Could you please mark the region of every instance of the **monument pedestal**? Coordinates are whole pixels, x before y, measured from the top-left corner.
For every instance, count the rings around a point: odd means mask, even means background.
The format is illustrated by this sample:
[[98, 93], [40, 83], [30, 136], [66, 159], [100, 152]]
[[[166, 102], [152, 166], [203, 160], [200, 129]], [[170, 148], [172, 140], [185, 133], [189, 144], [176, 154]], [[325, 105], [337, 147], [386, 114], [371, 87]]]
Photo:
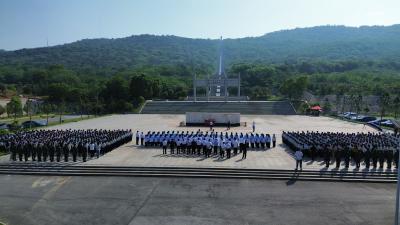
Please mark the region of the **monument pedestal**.
[[213, 126], [227, 126], [229, 122], [231, 126], [240, 126], [240, 113], [222, 113], [202, 112], [186, 112], [186, 126], [209, 126], [211, 121], [212, 123], [213, 121]]

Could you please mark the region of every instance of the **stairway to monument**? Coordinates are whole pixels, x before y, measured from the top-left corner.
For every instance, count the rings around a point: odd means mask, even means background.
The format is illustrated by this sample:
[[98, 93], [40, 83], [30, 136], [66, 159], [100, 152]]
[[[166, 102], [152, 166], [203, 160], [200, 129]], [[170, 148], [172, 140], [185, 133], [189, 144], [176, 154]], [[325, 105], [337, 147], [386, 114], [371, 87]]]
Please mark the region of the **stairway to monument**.
[[231, 102], [201, 102], [179, 101], [147, 101], [143, 108], [141, 112], [143, 114], [184, 114], [187, 112], [205, 112], [228, 113], [237, 113], [255, 115], [292, 115], [297, 114], [289, 101], [253, 101]]

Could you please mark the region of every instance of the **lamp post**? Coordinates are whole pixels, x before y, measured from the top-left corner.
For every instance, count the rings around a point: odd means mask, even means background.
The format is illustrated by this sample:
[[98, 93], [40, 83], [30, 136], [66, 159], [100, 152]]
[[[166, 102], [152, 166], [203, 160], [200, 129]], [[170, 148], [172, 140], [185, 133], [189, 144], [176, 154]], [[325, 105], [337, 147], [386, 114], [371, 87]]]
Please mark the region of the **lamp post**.
[[[397, 183], [396, 198], [396, 202], [395, 221], [395, 225], [399, 225], [399, 205], [400, 189], [400, 184], [399, 186], [400, 178], [400, 166], [398, 166], [397, 171]], [[398, 157], [398, 158], [394, 160], [398, 160], [399, 163], [400, 161], [400, 152], [399, 152]], [[400, 139], [398, 137], [397, 139], [398, 143], [400, 143]], [[397, 150], [398, 152], [400, 150], [398, 148]]]

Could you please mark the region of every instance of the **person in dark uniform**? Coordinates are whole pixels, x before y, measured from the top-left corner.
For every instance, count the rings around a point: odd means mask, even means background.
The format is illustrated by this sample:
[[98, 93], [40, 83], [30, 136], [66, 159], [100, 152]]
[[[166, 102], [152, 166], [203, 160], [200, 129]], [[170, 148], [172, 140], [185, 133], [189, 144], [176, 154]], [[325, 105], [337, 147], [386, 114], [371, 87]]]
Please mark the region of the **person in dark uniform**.
[[173, 140], [171, 140], [170, 145], [170, 154], [175, 154], [175, 141]]
[[191, 151], [192, 149], [191, 153], [192, 155], [196, 154], [197, 145], [196, 142], [195, 138], [193, 138], [191, 144]]
[[386, 154], [387, 164], [387, 169], [391, 169], [392, 167], [393, 155], [393, 151], [389, 149], [384, 151], [386, 152], [385, 156]]
[[380, 149], [378, 152], [379, 156], [378, 161], [379, 159], [379, 169], [383, 169], [384, 167], [385, 155], [384, 151]]
[[38, 143], [37, 152], [37, 157], [39, 162], [43, 161], [42, 160], [43, 150], [43, 143]]
[[58, 143], [54, 142], [49, 146], [49, 156], [50, 162], [53, 162], [54, 160], [55, 151], [57, 144]]
[[69, 143], [64, 147], [63, 151], [64, 149], [63, 155], [64, 153], [64, 162], [68, 162], [70, 150], [71, 148], [71, 144]]
[[325, 167], [328, 168], [329, 168], [331, 157], [331, 151], [330, 147], [326, 146], [324, 150], [324, 157]]
[[359, 169], [360, 168], [361, 160], [361, 154], [359, 149], [355, 148], [353, 150], [353, 157], [356, 165], [356, 169]]
[[32, 149], [32, 161], [36, 161], [37, 151], [37, 143], [36, 142], [31, 145]]
[[17, 148], [16, 144], [12, 142], [10, 145], [11, 157], [12, 160], [15, 161], [16, 161], [17, 152]]
[[47, 162], [48, 152], [48, 145], [43, 145], [43, 161], [46, 162]]
[[23, 148], [22, 143], [18, 143], [17, 148], [18, 155], [19, 159], [19, 161], [23, 161]]
[[364, 158], [365, 166], [368, 170], [370, 168], [371, 152], [369, 149], [366, 149], [364, 153]]
[[394, 157], [395, 168], [398, 169], [399, 163], [399, 150], [395, 150]]
[[350, 152], [350, 148], [346, 146], [343, 152], [345, 167], [347, 169], [349, 168], [350, 162], [350, 156], [351, 156]]
[[23, 151], [24, 159], [25, 162], [28, 161], [29, 155], [29, 149], [27, 144], [25, 142], [22, 147]]
[[77, 157], [78, 151], [77, 146], [75, 143], [73, 144], [71, 149], [72, 153], [73, 162], [76, 162], [77, 161]]
[[378, 151], [374, 145], [372, 152], [371, 150], [372, 162], [373, 168], [376, 169], [378, 165], [379, 152]]
[[342, 156], [342, 151], [341, 149], [337, 149], [335, 153], [336, 167], [336, 169], [339, 169], [340, 167]]
[[82, 154], [82, 158], [83, 162], [86, 162], [87, 160], [87, 153], [88, 155], [87, 151], [88, 151], [86, 146], [82, 143], [81, 148]]
[[315, 159], [317, 150], [315, 145], [312, 145], [310, 149], [310, 156], [312, 161], [316, 160]]
[[247, 155], [247, 145], [243, 145], [242, 152], [242, 159], [246, 159]]
[[145, 145], [144, 144], [144, 135], [142, 131], [140, 134], [140, 138], [141, 146]]
[[61, 144], [57, 145], [55, 150], [56, 160], [58, 162], [62, 161], [61, 160], [62, 151], [64, 143], [59, 143]]

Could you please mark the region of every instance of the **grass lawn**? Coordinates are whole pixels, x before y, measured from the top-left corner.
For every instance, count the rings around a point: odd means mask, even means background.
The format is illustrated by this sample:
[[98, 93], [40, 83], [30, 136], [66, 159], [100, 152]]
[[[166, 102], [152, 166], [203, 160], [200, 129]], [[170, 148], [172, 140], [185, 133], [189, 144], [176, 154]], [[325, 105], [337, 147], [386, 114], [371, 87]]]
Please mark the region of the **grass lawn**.
[[[5, 118], [1, 118], [0, 120], [0, 123], [11, 123], [15, 120], [14, 119], [13, 117], [9, 117]], [[31, 118], [28, 116], [25, 116], [21, 117], [17, 117], [17, 119], [15, 119], [19, 122], [17, 123], [21, 123], [29, 120]], [[32, 120], [36, 120], [38, 119], [42, 120], [46, 120], [47, 116], [45, 115], [34, 115], [33, 117], [32, 115]], [[49, 114], [49, 118], [55, 117], [57, 115], [53, 114]]]
[[[102, 116], [96, 116], [98, 117], [93, 116], [87, 117], [88, 116], [84, 116], [81, 118], [82, 117], [70, 119], [64, 119], [62, 123], [61, 124], [69, 123], [73, 122], [77, 122], [90, 119], [101, 117]], [[59, 121], [55, 121], [53, 122], [49, 122], [48, 126], [52, 126], [59, 125], [60, 123]]]

